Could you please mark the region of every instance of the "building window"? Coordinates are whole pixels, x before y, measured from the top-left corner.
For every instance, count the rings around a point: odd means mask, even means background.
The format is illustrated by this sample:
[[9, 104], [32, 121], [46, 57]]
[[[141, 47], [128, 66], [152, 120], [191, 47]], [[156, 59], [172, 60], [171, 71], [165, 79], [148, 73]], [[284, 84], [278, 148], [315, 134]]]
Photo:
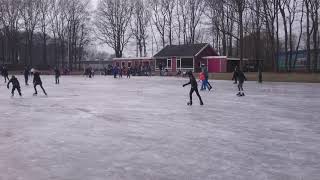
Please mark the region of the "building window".
[[179, 58], [177, 58], [176, 68], [179, 69], [181, 69], [181, 59]]
[[167, 61], [167, 68], [171, 69], [172, 67], [172, 61], [173, 60], [169, 59]]
[[191, 58], [185, 58], [181, 59], [181, 68], [189, 68], [187, 69], [191, 68], [189, 69], [193, 68], [193, 59]]
[[131, 62], [128, 62], [128, 67], [131, 67]]

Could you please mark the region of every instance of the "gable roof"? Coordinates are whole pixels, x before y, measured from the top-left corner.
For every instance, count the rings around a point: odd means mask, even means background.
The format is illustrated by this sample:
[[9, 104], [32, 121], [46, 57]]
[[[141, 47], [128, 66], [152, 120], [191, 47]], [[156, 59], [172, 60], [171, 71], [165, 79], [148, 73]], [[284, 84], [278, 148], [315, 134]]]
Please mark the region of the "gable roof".
[[191, 57], [195, 56], [198, 54], [208, 46], [210, 45], [206, 43], [202, 43], [204, 44], [195, 44], [177, 45], [168, 45], [165, 47], [159, 52], [152, 57], [174, 57], [178, 56]]

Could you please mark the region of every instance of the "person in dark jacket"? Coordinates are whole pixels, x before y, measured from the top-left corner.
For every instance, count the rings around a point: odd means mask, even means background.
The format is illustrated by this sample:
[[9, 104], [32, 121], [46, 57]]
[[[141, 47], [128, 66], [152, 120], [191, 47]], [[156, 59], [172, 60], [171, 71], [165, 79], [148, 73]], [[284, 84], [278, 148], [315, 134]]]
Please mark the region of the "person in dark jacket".
[[35, 93], [33, 94], [35, 95], [39, 94], [37, 92], [36, 86], [39, 85], [40, 85], [41, 88], [46, 96], [47, 96], [47, 94], [45, 90], [42, 85], [42, 82], [40, 77], [40, 73], [36, 71], [32, 74], [34, 74], [33, 77], [34, 75], [33, 81]]
[[238, 82], [238, 86], [239, 94], [238, 92], [237, 96], [245, 96], [244, 91], [243, 93], [244, 89], [243, 91], [243, 85], [244, 81], [247, 81], [247, 79], [243, 72], [238, 68], [237, 71], [237, 79], [239, 83]]
[[57, 68], [56, 67], [54, 71], [55, 73], [55, 83], [58, 84], [60, 83], [59, 79], [61, 75], [60, 70]]
[[237, 81], [237, 74], [238, 66], [236, 66], [233, 73], [233, 78], [231, 79], [235, 81], [234, 84], [235, 84], [239, 83]]
[[5, 84], [6, 83], [8, 79], [9, 82], [9, 78], [8, 75], [9, 77], [8, 70], [8, 69], [4, 66], [2, 70], [2, 74], [5, 80]]
[[30, 73], [29, 68], [25, 67], [24, 72], [25, 85], [28, 86], [29, 85], [28, 82], [29, 77]]
[[190, 94], [189, 92], [190, 100], [188, 103], [189, 106], [193, 105], [192, 104], [192, 96], [195, 91], [200, 101], [200, 105], [204, 105], [201, 97], [198, 90], [198, 85], [196, 80], [194, 76], [190, 70], [187, 74], [188, 74], [190, 81], [182, 86], [184, 87], [188, 85], [191, 85]]
[[127, 70], [127, 78], [129, 78], [130, 80], [131, 74], [131, 67], [128, 67]]
[[20, 96], [22, 96], [21, 91], [20, 83], [19, 83], [18, 79], [14, 76], [12, 76], [7, 85], [8, 90], [9, 88], [10, 83], [12, 83], [13, 86], [12, 89], [11, 93], [13, 97], [14, 96], [14, 92], [17, 88], [17, 90]]

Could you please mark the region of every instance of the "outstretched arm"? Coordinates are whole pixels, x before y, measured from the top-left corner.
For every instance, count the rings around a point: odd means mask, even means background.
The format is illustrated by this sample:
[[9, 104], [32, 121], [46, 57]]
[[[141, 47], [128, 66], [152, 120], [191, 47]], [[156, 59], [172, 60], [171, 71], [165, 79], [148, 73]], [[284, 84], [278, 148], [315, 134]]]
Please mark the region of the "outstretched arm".
[[183, 87], [184, 87], [191, 84], [191, 81], [189, 81], [189, 82], [183, 85]]
[[13, 80], [9, 80], [9, 82], [7, 83], [7, 87], [9, 90], [9, 86], [12, 81]]

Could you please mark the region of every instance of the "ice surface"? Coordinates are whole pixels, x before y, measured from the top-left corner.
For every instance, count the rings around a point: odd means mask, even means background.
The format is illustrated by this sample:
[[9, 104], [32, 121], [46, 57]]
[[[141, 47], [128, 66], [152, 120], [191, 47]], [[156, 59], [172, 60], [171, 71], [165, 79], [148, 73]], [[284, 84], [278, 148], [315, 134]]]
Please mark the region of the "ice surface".
[[[194, 106], [187, 107], [189, 87], [181, 88], [188, 79], [152, 77], [134, 77], [130, 79], [114, 79], [110, 77], [96, 76], [93, 80], [78, 76], [61, 77], [61, 85], [54, 85], [54, 76], [43, 76], [43, 82], [49, 96], [45, 97], [40, 89], [37, 97], [32, 96], [33, 88], [22, 86], [23, 97], [10, 98], [10, 92], [1, 81], [0, 88], [0, 180], [44, 180], [48, 179], [67, 180], [105, 180], [109, 179], [142, 180], [187, 180], [209, 180], [213, 179], [238, 180], [318, 180], [320, 176], [320, 84], [272, 83], [259, 84], [252, 82], [245, 82], [246, 97], [236, 97], [236, 86], [230, 81], [213, 81], [214, 92], [201, 92], [205, 104], [202, 108], [194, 94]], [[18, 77], [22, 85], [22, 77]]]

